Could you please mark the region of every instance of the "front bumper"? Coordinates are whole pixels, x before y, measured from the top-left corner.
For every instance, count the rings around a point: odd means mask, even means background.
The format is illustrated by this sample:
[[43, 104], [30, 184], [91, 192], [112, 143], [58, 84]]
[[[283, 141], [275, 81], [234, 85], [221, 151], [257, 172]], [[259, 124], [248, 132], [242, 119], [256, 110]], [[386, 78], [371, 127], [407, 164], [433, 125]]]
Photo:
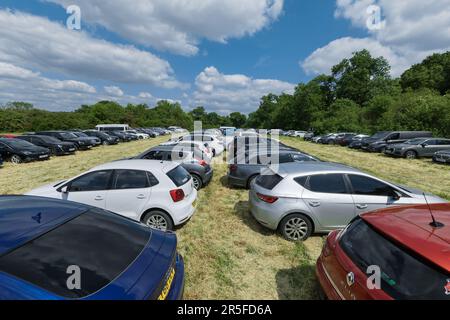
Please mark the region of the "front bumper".
[[450, 156], [445, 155], [441, 155], [437, 154], [439, 155], [434, 155], [433, 157], [433, 161], [437, 163], [450, 163]]
[[50, 154], [42, 154], [38, 155], [27, 155], [22, 157], [24, 162], [41, 161], [49, 160], [50, 158]]

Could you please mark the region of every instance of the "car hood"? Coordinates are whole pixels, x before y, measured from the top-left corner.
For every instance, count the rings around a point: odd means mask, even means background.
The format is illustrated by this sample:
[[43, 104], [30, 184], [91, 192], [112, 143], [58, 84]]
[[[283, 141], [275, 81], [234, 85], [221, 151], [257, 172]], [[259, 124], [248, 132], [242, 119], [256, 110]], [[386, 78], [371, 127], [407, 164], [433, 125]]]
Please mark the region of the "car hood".
[[53, 195], [56, 191], [57, 187], [55, 187], [55, 185], [60, 186], [64, 182], [68, 180], [62, 180], [60, 181], [54, 182], [34, 189], [24, 194], [25, 195], [33, 196], [50, 197], [52, 198], [52, 193]]
[[424, 198], [424, 203], [425, 201], [424, 194], [426, 197], [427, 202], [432, 203], [447, 203], [447, 200], [446, 200], [435, 195], [430, 193], [424, 192], [424, 191], [420, 189], [414, 188], [408, 186], [400, 185], [397, 184], [396, 186], [403, 190], [407, 191], [409, 193], [415, 197], [422, 198]]

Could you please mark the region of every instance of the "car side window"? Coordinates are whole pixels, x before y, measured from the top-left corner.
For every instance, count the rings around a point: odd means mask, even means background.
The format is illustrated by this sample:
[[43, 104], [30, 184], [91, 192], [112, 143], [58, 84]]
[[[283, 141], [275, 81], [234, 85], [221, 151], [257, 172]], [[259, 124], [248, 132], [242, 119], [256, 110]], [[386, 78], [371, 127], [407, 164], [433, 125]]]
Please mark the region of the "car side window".
[[443, 146], [450, 145], [450, 140], [439, 140], [437, 143], [437, 145], [441, 145]]
[[353, 194], [359, 195], [380, 196], [392, 196], [394, 192], [392, 187], [386, 184], [371, 178], [363, 176], [357, 175], [348, 175], [349, 178], [352, 185], [353, 190]]
[[323, 174], [319, 175], [310, 176], [309, 180], [306, 186], [306, 188], [313, 192], [322, 193], [343, 194], [347, 194], [348, 192], [344, 177], [342, 174]]
[[80, 192], [97, 191], [106, 190], [109, 188], [109, 184], [112, 172], [108, 170], [109, 171], [98, 171], [87, 174], [75, 180], [70, 183], [69, 192]]
[[158, 151], [150, 151], [145, 157], [145, 159], [150, 160], [158, 160], [162, 161], [164, 156], [162, 152]]
[[389, 135], [387, 139], [385, 140], [398, 140], [400, 137], [400, 133], [392, 133], [394, 134]]
[[118, 190], [131, 189], [140, 189], [149, 188], [150, 184], [148, 180], [147, 175], [145, 171], [133, 170], [116, 170], [112, 189]]
[[312, 159], [310, 158], [309, 157], [304, 155], [293, 154], [291, 155], [294, 161], [297, 162], [302, 162], [309, 161]]
[[428, 140], [424, 142], [426, 143], [425, 144], [429, 146], [433, 146], [438, 145], [438, 140]]

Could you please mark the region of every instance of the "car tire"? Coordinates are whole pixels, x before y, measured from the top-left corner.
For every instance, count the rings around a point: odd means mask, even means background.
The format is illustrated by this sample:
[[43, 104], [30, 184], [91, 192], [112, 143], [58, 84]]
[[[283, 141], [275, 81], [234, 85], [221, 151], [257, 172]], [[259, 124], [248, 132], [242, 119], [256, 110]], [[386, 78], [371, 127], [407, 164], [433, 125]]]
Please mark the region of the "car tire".
[[286, 240], [294, 242], [300, 241], [304, 241], [310, 237], [313, 231], [313, 226], [311, 220], [303, 214], [291, 214], [283, 219], [280, 224], [279, 229], [282, 235]]
[[410, 150], [405, 153], [405, 158], [411, 160], [417, 159], [418, 154], [417, 153], [416, 151]]
[[255, 179], [260, 175], [253, 175], [255, 176], [251, 176], [248, 180], [247, 185], [247, 189], [250, 189], [252, 182], [256, 180]]
[[148, 227], [162, 231], [170, 231], [174, 230], [174, 225], [170, 216], [166, 213], [160, 210], [152, 210], [146, 214], [143, 220], [143, 223]]
[[102, 144], [104, 145], [102, 146], [105, 146], [109, 145], [109, 142], [105, 140], [105, 142], [104, 140]]
[[22, 158], [18, 155], [12, 155], [11, 158], [11, 162], [14, 164], [19, 164], [23, 162]]
[[198, 190], [202, 189], [203, 186], [203, 182], [201, 178], [196, 174], [191, 174], [193, 181], [194, 188], [198, 191]]

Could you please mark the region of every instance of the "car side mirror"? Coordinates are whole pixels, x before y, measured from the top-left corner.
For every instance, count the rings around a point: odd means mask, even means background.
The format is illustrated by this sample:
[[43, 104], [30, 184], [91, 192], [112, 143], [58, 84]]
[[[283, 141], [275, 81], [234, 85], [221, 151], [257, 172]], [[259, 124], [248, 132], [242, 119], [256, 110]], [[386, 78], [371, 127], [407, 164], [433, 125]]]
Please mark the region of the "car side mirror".
[[58, 189], [57, 190], [57, 191], [64, 194], [68, 194], [69, 193], [69, 189], [67, 185], [62, 187]]
[[398, 192], [396, 190], [392, 190], [392, 193], [391, 198], [395, 201], [397, 201], [401, 199], [402, 195]]
[[428, 146], [428, 144], [424, 143], [420, 145], [423, 147], [421, 148], [424, 148]]

